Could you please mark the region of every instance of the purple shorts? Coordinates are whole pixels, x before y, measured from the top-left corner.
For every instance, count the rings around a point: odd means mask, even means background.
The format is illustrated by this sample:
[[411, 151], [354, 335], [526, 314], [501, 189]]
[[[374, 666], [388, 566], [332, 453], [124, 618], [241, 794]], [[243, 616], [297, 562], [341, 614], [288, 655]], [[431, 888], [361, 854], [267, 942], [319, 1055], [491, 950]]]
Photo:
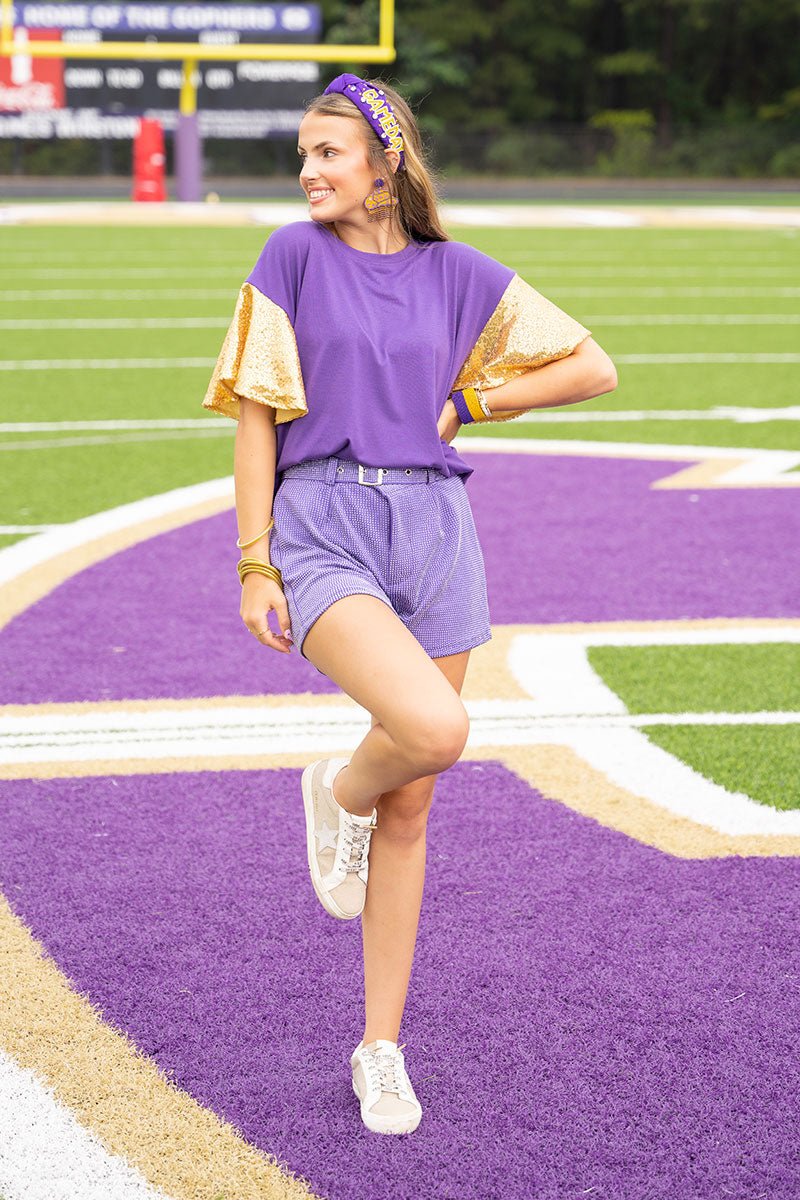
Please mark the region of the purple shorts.
[[302, 654], [304, 637], [318, 617], [336, 600], [352, 594], [371, 594], [389, 605], [432, 658], [454, 654], [491, 640], [491, 631], [484, 561], [463, 476], [447, 476], [434, 468], [375, 468], [332, 457], [305, 461], [283, 470], [273, 503], [274, 524], [270, 542], [270, 561], [281, 571], [294, 642]]

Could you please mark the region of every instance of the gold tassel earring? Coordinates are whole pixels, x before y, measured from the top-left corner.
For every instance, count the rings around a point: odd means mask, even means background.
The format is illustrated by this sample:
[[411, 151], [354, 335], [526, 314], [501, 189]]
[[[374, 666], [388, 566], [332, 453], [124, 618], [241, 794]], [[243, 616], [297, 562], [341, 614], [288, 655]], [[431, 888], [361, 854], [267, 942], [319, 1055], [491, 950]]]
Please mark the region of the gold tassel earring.
[[378, 220], [392, 213], [398, 205], [398, 196], [393, 196], [386, 185], [384, 178], [376, 178], [374, 182], [374, 189], [365, 199], [363, 204], [367, 211], [367, 220]]

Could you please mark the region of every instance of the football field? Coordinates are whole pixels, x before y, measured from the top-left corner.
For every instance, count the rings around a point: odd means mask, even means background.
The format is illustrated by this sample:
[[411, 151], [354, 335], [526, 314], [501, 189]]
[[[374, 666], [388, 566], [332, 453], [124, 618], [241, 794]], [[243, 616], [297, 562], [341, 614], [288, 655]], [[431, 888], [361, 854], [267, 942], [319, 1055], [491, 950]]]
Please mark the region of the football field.
[[800, 846], [800, 228], [453, 228], [449, 232], [503, 262], [590, 330], [618, 367], [619, 388], [593, 400], [459, 432], [457, 447], [475, 469], [467, 486], [486, 562], [493, 640], [473, 651], [463, 693], [472, 728], [462, 759], [439, 779], [430, 820], [425, 898], [401, 1041], [424, 1115], [413, 1137], [378, 1138], [361, 1128], [347, 1061], [361, 1033], [360, 931], [322, 913], [307, 877], [299, 775], [312, 758], [352, 752], [370, 716], [301, 656], [258, 647], [240, 620], [232, 472], [234, 422], [200, 407], [241, 284], [257, 259], [269, 227], [0, 226], [0, 962], [0, 1152], [1, 1200], [266, 1200], [313, 1195], [321, 1200], [711, 1200], [795, 1200], [800, 1190], [796, 1145]]

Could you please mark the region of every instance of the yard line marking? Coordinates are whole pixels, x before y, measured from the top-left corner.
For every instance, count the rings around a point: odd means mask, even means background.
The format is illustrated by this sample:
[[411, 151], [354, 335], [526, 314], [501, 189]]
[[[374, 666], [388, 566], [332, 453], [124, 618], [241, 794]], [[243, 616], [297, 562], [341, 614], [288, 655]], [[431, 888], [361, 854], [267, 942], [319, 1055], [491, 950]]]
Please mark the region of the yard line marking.
[[8, 330], [27, 329], [42, 329], [46, 330], [59, 329], [137, 329], [150, 328], [157, 329], [208, 328], [227, 327], [230, 321], [230, 316], [185, 317], [101, 318], [96, 317], [80, 318], [41, 318], [0, 319], [0, 329]]
[[177, 357], [168, 358], [58, 359], [34, 359], [0, 360], [0, 370], [9, 371], [71, 370], [76, 369], [125, 369], [206, 368], [215, 366], [216, 359], [208, 357]]
[[84, 1200], [88, 1197], [112, 1196], [116, 1200], [166, 1200], [165, 1193], [153, 1187], [138, 1170], [108, 1150], [97, 1134], [80, 1124], [73, 1113], [57, 1097], [54, 1089], [45, 1083], [30, 1069], [21, 1066], [0, 1048], [0, 1108], [5, 1149], [0, 1159], [0, 1191], [6, 1200], [38, 1200]]
[[[162, 358], [122, 358], [100, 359], [89, 358], [35, 359], [22, 359], [0, 360], [0, 371], [104, 370], [117, 369], [174, 369], [213, 368], [217, 358], [207, 357], [166, 357]], [[758, 363], [768, 365], [800, 362], [800, 353], [721, 353], [614, 354], [614, 362], [625, 365]]]
[[[8, 330], [95, 329], [136, 329], [225, 328], [229, 323], [229, 313], [218, 316], [178, 317], [129, 317], [36, 318], [0, 319], [0, 329]], [[800, 324], [800, 313], [766, 314], [600, 314], [582, 317], [586, 325], [621, 325], [634, 327], [644, 325], [789, 325]]]
[[[736, 297], [749, 299], [753, 297], [773, 298], [778, 297], [795, 298], [800, 295], [800, 287], [793, 286], [789, 287], [754, 286], [750, 288], [677, 286], [649, 287], [634, 285], [619, 288], [600, 286], [573, 287], [569, 286], [562, 288], [551, 282], [548, 286], [549, 294], [567, 297], [678, 298], [694, 297], [707, 298], [713, 297], [720, 298]], [[535, 287], [537, 277], [531, 274], [519, 272], [523, 279], [532, 280]]]
[[716, 265], [712, 266], [641, 264], [629, 264], [619, 261], [608, 266], [594, 264], [590, 267], [583, 265], [572, 265], [553, 261], [552, 265], [539, 264], [539, 271], [561, 275], [604, 275], [609, 276], [620, 275], [643, 276], [651, 278], [655, 275], [667, 277], [704, 276], [709, 274], [753, 277], [762, 276], [770, 276], [779, 277], [785, 275], [796, 278], [797, 266], [791, 262], [781, 266], [766, 266], [762, 264], [739, 266]]
[[687, 314], [635, 314], [613, 314], [586, 316], [581, 319], [588, 325], [650, 325], [692, 325], [703, 324], [714, 325], [723, 324], [738, 325], [761, 324], [800, 324], [800, 313], [768, 314], [711, 314], [707, 313]]
[[652, 354], [614, 354], [614, 362], [630, 365], [673, 364], [681, 365], [696, 363], [715, 364], [738, 363], [757, 363], [764, 364], [795, 363], [800, 362], [800, 353], [789, 352], [783, 353], [740, 353], [715, 352], [711, 353], [674, 353]]
[[514, 419], [521, 422], [586, 423], [621, 422], [654, 420], [663, 421], [685, 421], [692, 420], [731, 421], [736, 423], [749, 424], [781, 420], [800, 421], [800, 406], [787, 406], [780, 408], [766, 408], [762, 409], [732, 406], [718, 406], [707, 410], [584, 410], [573, 412], [541, 409], [522, 414]]
[[[795, 266], [791, 262], [773, 266], [758, 263], [753, 265], [716, 265], [712, 267], [692, 264], [628, 264], [618, 259], [607, 266], [594, 264], [590, 269], [584, 264], [553, 260], [552, 264], [540, 262], [539, 269], [543, 272], [559, 274], [584, 276], [591, 270], [591, 275], [654, 276], [678, 277], [707, 275], [710, 270], [719, 275], [744, 276], [796, 276]], [[133, 278], [140, 279], [157, 278], [178, 273], [183, 277], [230, 276], [240, 274], [242, 270], [235, 265], [181, 266], [163, 263], [159, 266], [121, 266], [117, 263], [114, 267], [115, 279]], [[26, 279], [80, 279], [106, 275], [109, 267], [100, 265], [96, 267], [29, 268], [24, 271]], [[19, 267], [4, 268], [0, 264], [0, 273], [19, 274]]]
[[228, 436], [235, 431], [228, 427], [221, 426], [216, 429], [183, 430], [123, 433], [106, 436], [90, 436], [66, 438], [57, 436], [30, 441], [26, 440], [0, 442], [0, 452], [11, 452], [94, 445], [103, 446], [177, 439]]
[[[237, 288], [233, 286], [227, 289], [172, 289], [148, 288], [100, 289], [47, 289], [7, 290], [0, 292], [0, 302], [84, 299], [113, 300], [120, 302], [171, 300], [199, 300], [218, 299], [235, 300]], [[659, 287], [641, 287], [637, 285], [617, 288], [609, 287], [571, 287], [561, 288], [550, 284], [549, 289], [552, 293], [567, 297], [647, 297], [651, 298], [668, 297], [781, 297], [794, 298], [800, 295], [800, 287], [786, 287], [714, 288], [669, 286]], [[523, 279], [529, 279], [528, 273], [519, 272]]]
[[133, 288], [117, 289], [63, 289], [0, 291], [0, 302], [37, 301], [44, 299], [62, 300], [85, 299], [114, 300], [120, 302], [151, 302], [164, 299], [177, 300], [201, 300], [216, 299], [235, 300], [237, 289], [235, 286], [227, 289], [169, 289], [149, 288], [137, 289]]
[[[516, 420], [523, 422], [561, 421], [602, 422], [657, 420], [707, 420], [757, 423], [778, 420], [800, 420], [800, 405], [769, 408], [738, 406], [718, 406], [708, 409], [686, 410], [585, 410], [566, 412], [562, 410], [536, 409], [520, 415]], [[70, 431], [163, 430], [210, 428], [232, 428], [226, 424], [222, 426], [218, 415], [209, 417], [162, 419], [111, 419], [27, 422], [0, 422], [0, 433], [36, 433]]]
[[64, 523], [48, 523], [50, 524], [30, 525], [0, 525], [0, 534], [32, 533], [59, 528]]
[[[211, 266], [197, 267], [166, 265], [149, 267], [137, 266], [121, 267], [115, 263], [113, 274], [117, 278], [158, 278], [165, 275], [195, 276], [206, 277], [210, 275], [227, 276], [239, 273], [237, 266]], [[108, 266], [88, 267], [33, 268], [25, 271], [26, 278], [35, 279], [85, 278], [108, 274]], [[17, 268], [10, 268], [11, 272], [18, 274]], [[4, 268], [0, 267], [0, 275]]]
[[198, 427], [219, 427], [221, 423], [218, 416], [209, 417], [152, 419], [116, 419], [78, 420], [55, 422], [0, 422], [0, 432], [41, 432], [65, 430], [108, 430], [123, 429], [127, 430], [168, 429], [192, 429]]

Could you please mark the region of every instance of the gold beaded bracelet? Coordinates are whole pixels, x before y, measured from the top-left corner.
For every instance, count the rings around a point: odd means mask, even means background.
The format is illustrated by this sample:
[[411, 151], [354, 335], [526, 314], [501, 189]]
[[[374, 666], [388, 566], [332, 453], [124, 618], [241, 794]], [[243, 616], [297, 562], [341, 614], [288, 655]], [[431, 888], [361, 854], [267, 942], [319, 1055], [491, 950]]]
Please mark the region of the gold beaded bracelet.
[[260, 559], [254, 558], [241, 558], [237, 564], [237, 569], [242, 587], [246, 575], [253, 572], [261, 574], [272, 579], [282, 587], [282, 578], [281, 573], [275, 566]]
[[272, 528], [274, 524], [274, 517], [271, 516], [269, 522], [264, 530], [263, 530], [254, 538], [243, 542], [241, 538], [237, 538], [236, 544], [238, 548], [244, 548], [254, 543]]

